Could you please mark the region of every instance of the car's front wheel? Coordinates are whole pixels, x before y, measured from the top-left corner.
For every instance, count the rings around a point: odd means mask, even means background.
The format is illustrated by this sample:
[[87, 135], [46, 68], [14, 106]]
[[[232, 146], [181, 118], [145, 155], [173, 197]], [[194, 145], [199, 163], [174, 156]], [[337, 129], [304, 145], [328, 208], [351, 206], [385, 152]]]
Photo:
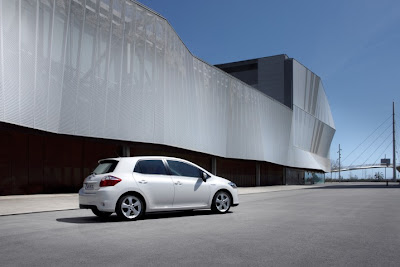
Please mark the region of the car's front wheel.
[[230, 195], [230, 194], [225, 191], [218, 191], [215, 195], [213, 199], [211, 208], [214, 212], [219, 213], [224, 213], [228, 212], [231, 206], [232, 201]]
[[116, 207], [116, 212], [119, 217], [124, 220], [135, 220], [139, 219], [143, 216], [145, 208], [144, 204], [141, 198], [136, 195], [132, 195], [128, 194], [121, 197], [118, 201]]
[[98, 207], [94, 208], [91, 209], [93, 213], [97, 216], [101, 218], [105, 218], [109, 217], [112, 213], [113, 212], [106, 212], [100, 211], [96, 208]]

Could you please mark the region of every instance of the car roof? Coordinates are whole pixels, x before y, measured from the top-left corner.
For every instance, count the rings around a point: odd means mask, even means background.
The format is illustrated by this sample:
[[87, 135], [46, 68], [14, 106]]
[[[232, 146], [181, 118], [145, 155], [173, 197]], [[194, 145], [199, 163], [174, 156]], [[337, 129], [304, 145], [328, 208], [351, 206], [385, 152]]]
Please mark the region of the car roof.
[[162, 159], [169, 160], [173, 160], [190, 163], [191, 164], [196, 166], [204, 171], [208, 172], [203, 168], [192, 162], [184, 159], [174, 157], [162, 156], [136, 156], [132, 157], [127, 157], [109, 158], [105, 158], [98, 161], [99, 163], [103, 161], [110, 160], [114, 160], [122, 162], [129, 164], [131, 164], [135, 163], [140, 160], [150, 160], [155, 159], [153, 160]]
[[124, 161], [131, 161], [131, 162], [145, 159], [149, 160], [154, 159], [159, 159], [174, 160], [186, 162], [188, 162], [192, 164], [196, 164], [194, 163], [189, 161], [181, 158], [172, 157], [164, 156], [136, 156], [132, 157], [124, 157], [112, 158], [108, 158], [100, 159], [98, 162], [109, 160]]

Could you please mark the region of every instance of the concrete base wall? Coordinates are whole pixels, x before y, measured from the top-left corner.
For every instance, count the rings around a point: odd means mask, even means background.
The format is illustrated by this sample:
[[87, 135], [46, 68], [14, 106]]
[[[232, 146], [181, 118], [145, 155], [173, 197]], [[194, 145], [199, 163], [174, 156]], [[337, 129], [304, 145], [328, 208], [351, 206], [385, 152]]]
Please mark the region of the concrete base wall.
[[260, 162], [245, 160], [220, 158], [210, 155], [168, 146], [153, 144], [126, 142], [115, 140], [111, 140], [55, 134], [0, 122], [0, 195], [77, 192], [81, 187], [83, 181], [97, 165], [97, 161], [103, 158], [123, 156], [127, 154], [131, 156], [154, 155], [160, 155], [177, 157], [187, 159], [212, 172], [213, 157], [217, 175], [231, 180], [241, 187], [256, 186], [257, 162], [260, 167], [260, 185], [284, 185], [284, 171], [286, 167], [266, 162]]

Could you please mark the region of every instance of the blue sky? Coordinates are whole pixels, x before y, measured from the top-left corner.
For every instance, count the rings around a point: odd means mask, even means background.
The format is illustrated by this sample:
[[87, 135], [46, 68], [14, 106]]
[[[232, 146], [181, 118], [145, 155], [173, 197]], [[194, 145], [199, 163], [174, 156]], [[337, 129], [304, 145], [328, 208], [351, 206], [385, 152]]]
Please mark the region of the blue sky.
[[[381, 154], [386, 152], [387, 157], [392, 157], [391, 147], [383, 151], [390, 142], [385, 131], [389, 122], [383, 126], [352, 154], [349, 153], [375, 130], [392, 112], [392, 100], [397, 104], [397, 113], [400, 113], [400, 0], [362, 1], [308, 1], [282, 0], [278, 1], [254, 0], [243, 1], [233, 0], [209, 0], [195, 1], [173, 0], [142, 0], [141, 2], [166, 18], [192, 53], [210, 64], [224, 63], [279, 54], [285, 54], [297, 60], [321, 77], [329, 100], [336, 127], [336, 132], [331, 148], [331, 159], [337, 159], [338, 144], [341, 144], [343, 159], [347, 157], [345, 164], [361, 164], [366, 160], [371, 163], [378, 159]], [[360, 177], [366, 173], [352, 172]], [[400, 114], [395, 120], [400, 126]], [[388, 170], [388, 178], [392, 176], [392, 172]], [[374, 170], [366, 174], [373, 174], [378, 170]], [[376, 148], [383, 144], [381, 149]]]

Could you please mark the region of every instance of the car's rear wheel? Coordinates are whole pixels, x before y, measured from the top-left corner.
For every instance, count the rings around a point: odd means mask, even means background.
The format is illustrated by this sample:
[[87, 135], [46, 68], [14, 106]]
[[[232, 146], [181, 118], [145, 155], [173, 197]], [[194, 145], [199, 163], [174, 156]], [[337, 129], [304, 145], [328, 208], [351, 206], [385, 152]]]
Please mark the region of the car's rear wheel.
[[112, 213], [113, 212], [106, 212], [100, 211], [96, 208], [98, 207], [95, 207], [91, 209], [93, 213], [97, 216], [101, 218], [105, 218], [109, 217]]
[[135, 220], [139, 219], [143, 216], [145, 208], [144, 203], [142, 199], [136, 195], [127, 194], [129, 195], [124, 195], [118, 200], [116, 208], [116, 212], [119, 217], [124, 220]]
[[211, 208], [212, 210], [213, 211], [217, 213], [225, 213], [229, 211], [232, 202], [231, 197], [229, 193], [225, 191], [218, 191], [215, 195], [213, 199]]

